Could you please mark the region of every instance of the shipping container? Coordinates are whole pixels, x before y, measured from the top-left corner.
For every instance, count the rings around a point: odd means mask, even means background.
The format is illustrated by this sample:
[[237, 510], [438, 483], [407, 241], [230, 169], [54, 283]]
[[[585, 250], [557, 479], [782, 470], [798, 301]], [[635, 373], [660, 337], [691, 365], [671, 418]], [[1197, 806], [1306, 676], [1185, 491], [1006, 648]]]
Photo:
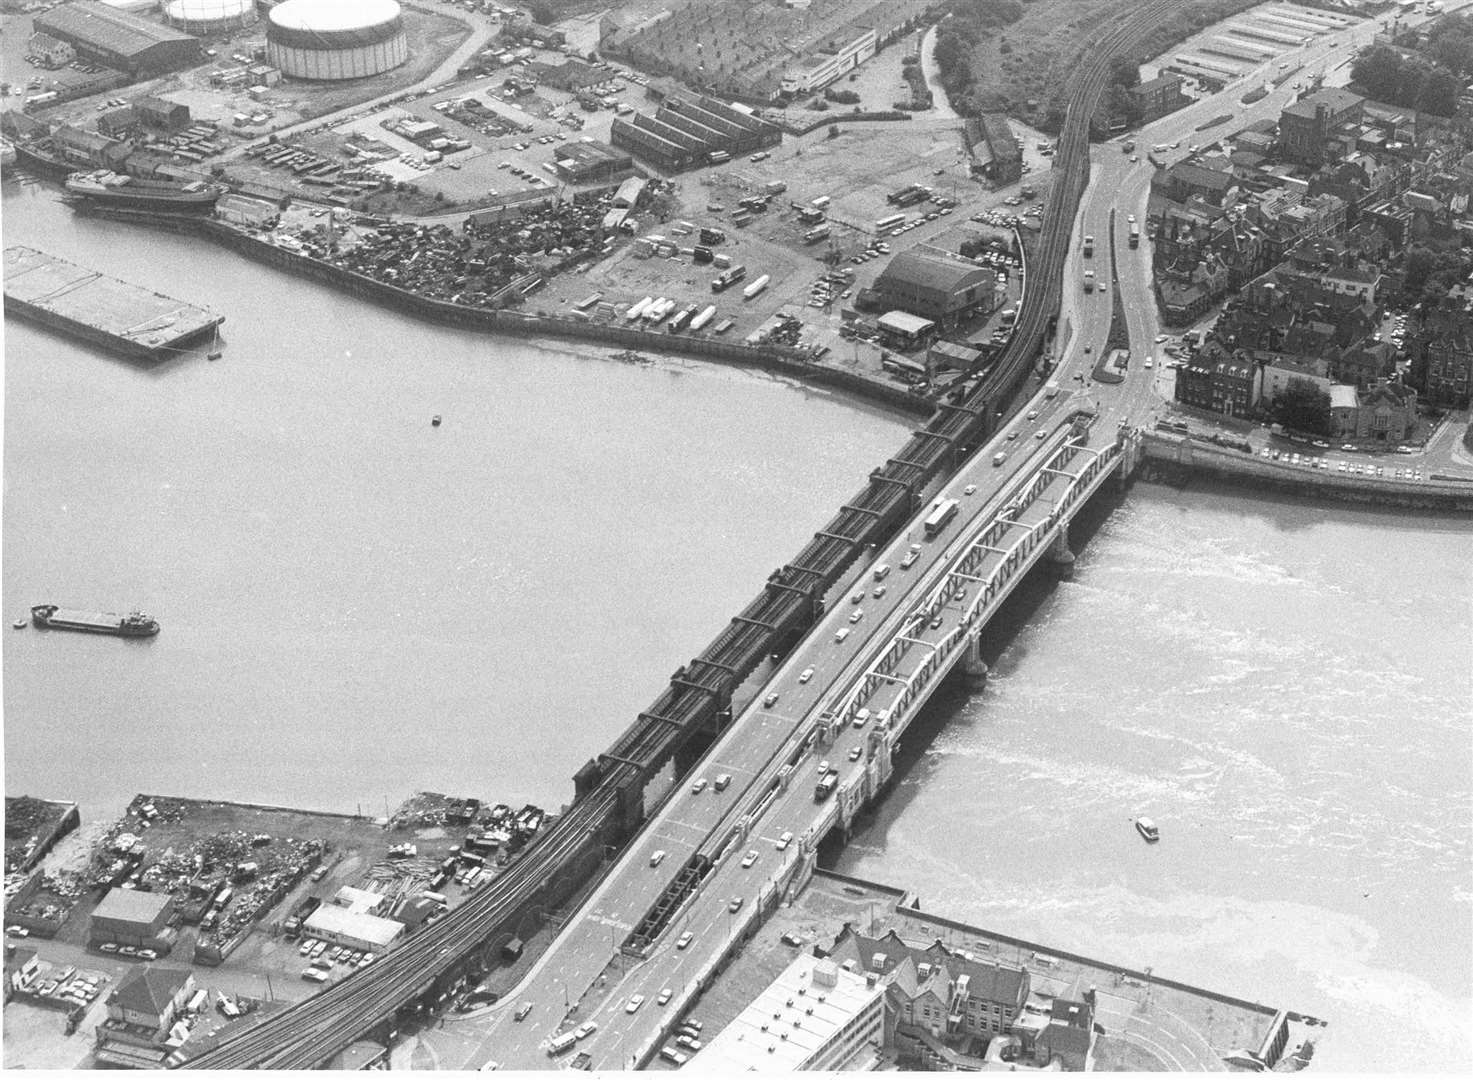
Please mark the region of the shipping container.
[[750, 300], [761, 294], [766, 288], [770, 281], [770, 275], [765, 274], [758, 277], [744, 288], [743, 293], [744, 300]]
[[716, 305], [708, 305], [690, 320], [689, 328], [692, 331], [697, 331], [702, 329], [709, 323], [714, 316], [717, 310]]

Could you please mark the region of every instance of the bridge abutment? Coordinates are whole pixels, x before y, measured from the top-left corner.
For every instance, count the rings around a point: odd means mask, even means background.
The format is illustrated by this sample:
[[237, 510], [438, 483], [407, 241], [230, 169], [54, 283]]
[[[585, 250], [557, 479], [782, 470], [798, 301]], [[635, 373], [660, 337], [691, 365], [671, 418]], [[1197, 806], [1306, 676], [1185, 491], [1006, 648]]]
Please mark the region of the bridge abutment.
[[974, 635], [968, 638], [960, 664], [968, 685], [973, 691], [979, 691], [985, 687], [990, 673], [990, 668], [981, 657], [980, 648], [980, 635]]

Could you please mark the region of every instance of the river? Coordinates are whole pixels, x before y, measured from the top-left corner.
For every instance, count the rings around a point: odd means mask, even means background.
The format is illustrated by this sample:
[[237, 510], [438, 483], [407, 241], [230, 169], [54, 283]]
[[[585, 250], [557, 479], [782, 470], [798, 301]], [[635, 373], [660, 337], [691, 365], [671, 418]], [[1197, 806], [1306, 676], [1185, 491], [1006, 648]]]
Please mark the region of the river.
[[[4, 185], [4, 236], [225, 313], [225, 358], [213, 364], [197, 353], [152, 368], [121, 362], [15, 320], [6, 321], [3, 595], [7, 622], [42, 600], [157, 614], [164, 631], [148, 642], [4, 629], [5, 790], [78, 800], [96, 818], [141, 790], [376, 813], [418, 788], [557, 807], [571, 796], [571, 773], [607, 744], [903, 439], [907, 425], [858, 403], [750, 372], [672, 360], [635, 368], [592, 355], [434, 328], [296, 280], [197, 241], [69, 215], [47, 188]], [[1121, 504], [1087, 510], [1074, 580], [1056, 587], [1032, 577], [989, 634], [995, 677], [980, 699], [946, 694], [891, 794], [842, 858], [840, 870], [916, 889], [929, 911], [1328, 1019], [1317, 1069], [1457, 1071], [1469, 1063], [1470, 941], [1470, 531], [1462, 522], [1137, 484]], [[1161, 824], [1162, 843], [1145, 847], [1129, 825], [1141, 813]]]
[[[1300, 504], [1271, 497], [1136, 484], [1119, 507], [1086, 510], [1093, 530], [1067, 583], [1032, 577], [992, 629], [992, 680], [980, 699], [952, 690], [923, 718], [936, 735], [912, 760], [868, 826], [857, 834], [836, 869], [917, 890], [925, 911], [1330, 1021], [1314, 1070], [1466, 1072], [1473, 1063], [1473, 932], [1470, 847], [1473, 799], [1469, 704], [1473, 533], [1464, 521]], [[1163, 839], [1147, 847], [1131, 826], [1140, 814], [1155, 819]]]

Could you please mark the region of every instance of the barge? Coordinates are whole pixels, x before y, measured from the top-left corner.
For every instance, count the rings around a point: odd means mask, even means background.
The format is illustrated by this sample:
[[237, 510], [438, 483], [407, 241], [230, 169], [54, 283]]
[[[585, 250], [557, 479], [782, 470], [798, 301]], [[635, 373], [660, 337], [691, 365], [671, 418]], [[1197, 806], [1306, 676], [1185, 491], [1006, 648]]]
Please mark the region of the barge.
[[165, 212], [209, 212], [224, 192], [222, 187], [200, 181], [178, 181], [140, 178], [107, 170], [71, 173], [64, 183], [64, 190], [71, 196], [119, 206]]
[[5, 310], [130, 358], [155, 360], [215, 331], [225, 318], [211, 311], [93, 271], [32, 248], [18, 245], [4, 249], [4, 300]]
[[145, 637], [157, 634], [160, 628], [157, 620], [138, 612], [121, 615], [62, 608], [52, 603], [33, 606], [31, 612], [32, 624], [38, 628], [53, 628], [105, 634], [127, 637]]

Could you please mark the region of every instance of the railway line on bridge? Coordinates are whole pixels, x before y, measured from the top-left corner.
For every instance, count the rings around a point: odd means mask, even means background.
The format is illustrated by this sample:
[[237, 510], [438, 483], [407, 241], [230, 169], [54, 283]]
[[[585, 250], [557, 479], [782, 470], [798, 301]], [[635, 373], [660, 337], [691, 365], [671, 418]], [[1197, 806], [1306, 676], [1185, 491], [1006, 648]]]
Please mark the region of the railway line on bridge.
[[769, 653], [788, 647], [818, 619], [824, 594], [866, 549], [887, 540], [914, 511], [929, 484], [950, 470], [993, 433], [997, 403], [1010, 397], [1029, 374], [1050, 320], [1060, 305], [1062, 271], [1078, 206], [1088, 180], [1089, 122], [1115, 53], [1165, 13], [1184, 4], [1185, 0], [1153, 0], [1100, 38], [1076, 72], [1054, 165], [1055, 176], [1037, 249], [1028, 262], [1024, 297], [1012, 339], [993, 372], [958, 401], [945, 402], [787, 565], [772, 574], [759, 593], [696, 658], [676, 672], [668, 686], [606, 752], [580, 770], [575, 779], [576, 800], [558, 821], [494, 882], [377, 962], [184, 1063], [187, 1068], [308, 1068], [322, 1064], [354, 1040], [393, 1019], [400, 1010], [445, 988], [481, 954], [513, 935], [507, 929], [536, 908], [556, 906], [600, 862], [605, 845], [625, 840], [641, 823], [644, 785], [677, 753], [701, 735], [715, 733], [735, 691]]

